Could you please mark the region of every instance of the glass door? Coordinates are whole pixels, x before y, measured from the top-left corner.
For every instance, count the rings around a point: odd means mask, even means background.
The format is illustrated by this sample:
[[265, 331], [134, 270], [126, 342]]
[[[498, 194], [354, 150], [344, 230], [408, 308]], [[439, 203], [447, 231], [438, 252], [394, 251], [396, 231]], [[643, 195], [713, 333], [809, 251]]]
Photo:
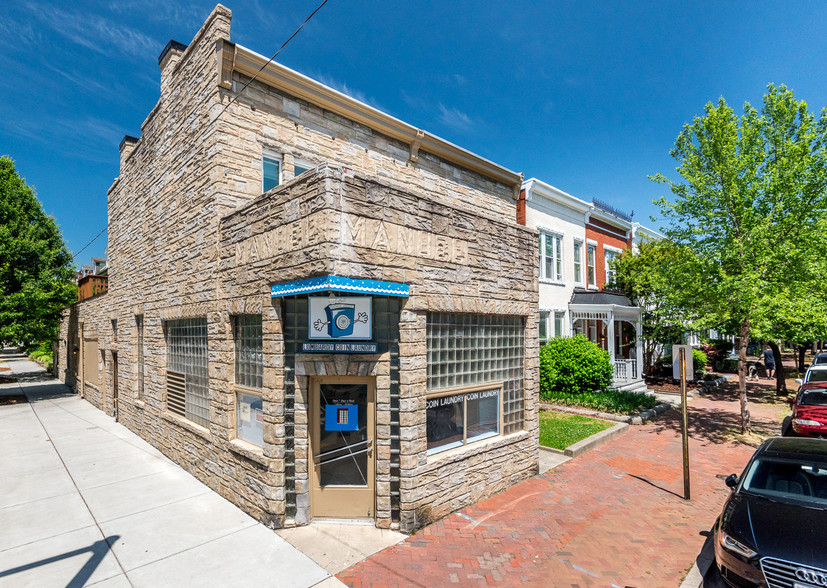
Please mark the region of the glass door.
[[311, 480], [311, 515], [319, 517], [362, 518], [374, 516], [375, 487], [374, 448], [375, 378], [345, 377], [320, 377], [311, 380], [311, 415], [312, 419], [311, 452], [312, 465]]

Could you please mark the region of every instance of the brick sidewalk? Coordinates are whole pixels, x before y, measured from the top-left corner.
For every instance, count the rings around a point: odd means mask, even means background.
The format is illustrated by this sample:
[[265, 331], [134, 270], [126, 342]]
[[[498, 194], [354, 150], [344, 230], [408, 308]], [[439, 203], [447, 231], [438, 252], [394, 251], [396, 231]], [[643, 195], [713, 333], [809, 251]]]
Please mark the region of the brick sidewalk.
[[[740, 472], [755, 448], [729, 440], [732, 428], [737, 427], [739, 410], [735, 385], [690, 402], [690, 457], [692, 501], [683, 501], [682, 457], [679, 410], [668, 411], [655, 422], [631, 428], [624, 435], [570, 462], [424, 528], [400, 544], [386, 550], [337, 575], [349, 586], [441, 586], [450, 584], [480, 586], [678, 586], [702, 548], [706, 532], [711, 529], [729, 491], [720, 477]], [[779, 430], [784, 407], [769, 395], [770, 383], [750, 383], [750, 407], [755, 429], [772, 434]]]

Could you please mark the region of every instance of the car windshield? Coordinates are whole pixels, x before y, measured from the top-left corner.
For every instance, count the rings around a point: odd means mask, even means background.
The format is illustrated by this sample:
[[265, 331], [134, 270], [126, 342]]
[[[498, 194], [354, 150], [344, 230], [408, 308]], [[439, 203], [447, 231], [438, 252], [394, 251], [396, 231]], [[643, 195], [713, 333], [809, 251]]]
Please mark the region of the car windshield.
[[827, 364], [827, 354], [820, 354], [816, 356], [815, 356], [812, 363], [814, 365], [820, 365]]
[[827, 406], [827, 389], [814, 389], [803, 391], [799, 403], [800, 405], [813, 406]]
[[767, 497], [775, 500], [786, 501], [804, 502], [821, 509], [827, 508], [827, 465], [822, 464], [802, 463], [788, 460], [766, 459], [758, 459], [753, 462], [744, 479], [742, 490]]
[[807, 382], [827, 382], [827, 370], [809, 370], [807, 373]]

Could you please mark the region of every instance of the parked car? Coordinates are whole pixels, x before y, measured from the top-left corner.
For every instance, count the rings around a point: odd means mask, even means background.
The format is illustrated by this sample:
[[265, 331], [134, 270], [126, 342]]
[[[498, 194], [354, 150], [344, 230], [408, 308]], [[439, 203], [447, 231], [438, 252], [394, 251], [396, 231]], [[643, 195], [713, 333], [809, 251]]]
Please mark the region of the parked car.
[[827, 365], [827, 353], [818, 353], [814, 358], [812, 364], [813, 365]]
[[726, 483], [732, 490], [714, 527], [714, 542], [716, 563], [726, 583], [737, 588], [754, 587], [774, 588], [789, 587], [815, 588], [827, 586], [827, 508], [827, 442], [817, 439], [773, 437], [763, 442], [749, 461], [740, 478], [735, 474], [728, 475]]
[[795, 379], [796, 383], [803, 384], [813, 382], [827, 382], [827, 364], [820, 365], [813, 365], [808, 368], [803, 379]]
[[827, 437], [827, 383], [813, 382], [814, 383], [803, 384], [796, 395], [788, 400], [792, 407], [792, 414], [782, 423], [782, 436]]

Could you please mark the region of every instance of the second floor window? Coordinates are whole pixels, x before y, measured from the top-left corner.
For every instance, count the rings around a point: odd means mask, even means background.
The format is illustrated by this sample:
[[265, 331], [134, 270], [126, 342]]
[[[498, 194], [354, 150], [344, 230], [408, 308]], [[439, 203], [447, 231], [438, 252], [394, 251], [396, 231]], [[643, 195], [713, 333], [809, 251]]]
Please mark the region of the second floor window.
[[615, 285], [617, 277], [617, 273], [613, 266], [614, 260], [619, 257], [619, 253], [607, 250], [604, 252], [605, 260], [605, 273], [606, 277], [605, 281], [606, 285]]
[[262, 193], [266, 192], [280, 184], [281, 172], [281, 160], [275, 156], [269, 155], [264, 155], [262, 162]]
[[596, 250], [596, 245], [588, 245], [587, 252], [587, 282], [589, 286], [596, 286], [595, 264]]
[[563, 281], [562, 239], [562, 236], [546, 233], [540, 233], [539, 239], [540, 253], [540, 278], [555, 281]]
[[582, 243], [578, 241], [575, 241], [573, 250], [574, 252], [574, 277], [575, 283], [580, 284], [582, 283]]

